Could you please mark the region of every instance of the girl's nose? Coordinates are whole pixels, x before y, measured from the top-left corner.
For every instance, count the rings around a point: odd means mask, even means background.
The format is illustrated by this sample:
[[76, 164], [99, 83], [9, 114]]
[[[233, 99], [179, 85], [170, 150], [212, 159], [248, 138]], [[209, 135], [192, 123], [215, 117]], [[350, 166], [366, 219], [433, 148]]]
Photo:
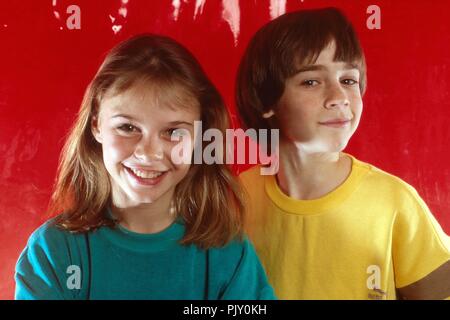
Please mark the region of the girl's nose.
[[136, 158], [144, 162], [159, 161], [163, 160], [164, 157], [163, 146], [161, 142], [158, 138], [153, 138], [147, 139], [143, 138], [137, 146], [134, 153]]

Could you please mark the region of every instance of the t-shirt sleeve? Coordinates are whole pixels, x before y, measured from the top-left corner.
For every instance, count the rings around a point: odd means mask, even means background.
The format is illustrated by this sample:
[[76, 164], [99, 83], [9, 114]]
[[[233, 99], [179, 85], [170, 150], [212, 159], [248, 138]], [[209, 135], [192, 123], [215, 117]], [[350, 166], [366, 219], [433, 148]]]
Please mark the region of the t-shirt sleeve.
[[16, 265], [15, 280], [16, 284], [15, 295], [15, 299], [20, 300], [55, 300], [72, 299], [76, 298], [77, 291], [72, 290], [74, 286], [77, 286], [76, 272], [79, 270], [70, 257], [67, 239], [62, 232], [46, 223], [35, 231], [29, 239], [27, 245], [20, 255]]
[[246, 238], [242, 243], [242, 247], [241, 256], [232, 277], [224, 291], [221, 299], [228, 300], [272, 300], [276, 299], [273, 289], [268, 282], [266, 274], [262, 265], [250, 241]]
[[445, 233], [425, 203], [413, 188], [408, 186], [408, 191], [397, 214], [393, 231], [393, 260], [396, 285], [402, 298], [411, 299], [444, 299], [450, 296], [450, 238]]

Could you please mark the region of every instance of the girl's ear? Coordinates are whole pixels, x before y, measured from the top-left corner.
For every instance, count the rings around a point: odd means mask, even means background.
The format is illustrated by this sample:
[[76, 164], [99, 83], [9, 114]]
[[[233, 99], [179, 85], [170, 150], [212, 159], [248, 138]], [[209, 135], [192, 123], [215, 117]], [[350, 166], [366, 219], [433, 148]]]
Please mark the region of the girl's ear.
[[270, 110], [262, 114], [262, 117], [266, 119], [268, 119], [272, 117], [272, 116], [276, 114], [275, 113], [272, 108], [271, 110], [270, 108]]
[[97, 142], [102, 143], [102, 139], [99, 127], [99, 123], [98, 118], [97, 116], [93, 116], [91, 122], [91, 131], [93, 135]]

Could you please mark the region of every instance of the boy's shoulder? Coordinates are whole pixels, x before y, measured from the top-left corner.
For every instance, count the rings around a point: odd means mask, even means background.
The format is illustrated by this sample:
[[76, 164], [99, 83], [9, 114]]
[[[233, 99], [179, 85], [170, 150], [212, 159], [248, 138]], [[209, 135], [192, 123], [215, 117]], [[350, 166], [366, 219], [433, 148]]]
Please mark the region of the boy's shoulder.
[[353, 163], [352, 165], [352, 169], [361, 174], [364, 175], [364, 182], [374, 188], [378, 192], [376, 193], [383, 192], [393, 195], [400, 196], [404, 198], [415, 199], [419, 198], [417, 190], [411, 185], [399, 177], [392, 174], [383, 170], [376, 166], [366, 162], [357, 159], [353, 156], [349, 155], [352, 159]]
[[[417, 192], [414, 187], [399, 177], [385, 171], [376, 166], [358, 159], [350, 154], [346, 154], [352, 159], [352, 171], [355, 171], [359, 175], [364, 176], [367, 182], [378, 185], [378, 186], [411, 194], [416, 196]], [[261, 174], [261, 165], [256, 165], [238, 174], [240, 181], [247, 187], [255, 188], [258, 184], [258, 182], [262, 182], [265, 176]]]

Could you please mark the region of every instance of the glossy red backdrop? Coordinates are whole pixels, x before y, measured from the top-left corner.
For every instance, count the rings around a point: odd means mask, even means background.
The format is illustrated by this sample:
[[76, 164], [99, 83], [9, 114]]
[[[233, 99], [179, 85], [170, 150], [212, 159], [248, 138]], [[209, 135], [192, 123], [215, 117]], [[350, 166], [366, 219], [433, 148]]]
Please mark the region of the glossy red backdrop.
[[[155, 1], [133, 0], [126, 1], [116, 0], [101, 1], [79, 0], [63, 1], [41, 0], [13, 1], [1, 0], [0, 5], [0, 251], [0, 299], [12, 299], [14, 290], [13, 272], [15, 263], [31, 232], [45, 220], [44, 215], [56, 170], [58, 157], [67, 131], [75, 117], [87, 84], [95, 73], [107, 50], [123, 39], [135, 34], [145, 32], [161, 33], [174, 37], [194, 52], [224, 96], [234, 114], [233, 90], [235, 74], [239, 60], [250, 37], [261, 25], [270, 20], [270, 0], [226, 0], [230, 10], [224, 13], [222, 0], [159, 0]], [[448, 165], [450, 136], [448, 124], [450, 119], [450, 25], [448, 21], [450, 3], [445, 0], [422, 1], [416, 0], [287, 0], [286, 10], [291, 11], [303, 8], [334, 6], [341, 8], [354, 23], [366, 52], [368, 67], [368, 90], [364, 98], [365, 108], [361, 125], [347, 150], [358, 157], [400, 177], [416, 187], [446, 231], [450, 234], [450, 170]], [[381, 10], [381, 30], [369, 30], [366, 25], [368, 5], [377, 4]], [[69, 30], [66, 24], [68, 5], [77, 5], [81, 11], [81, 30]], [[282, 12], [284, 1], [277, 1]]]

